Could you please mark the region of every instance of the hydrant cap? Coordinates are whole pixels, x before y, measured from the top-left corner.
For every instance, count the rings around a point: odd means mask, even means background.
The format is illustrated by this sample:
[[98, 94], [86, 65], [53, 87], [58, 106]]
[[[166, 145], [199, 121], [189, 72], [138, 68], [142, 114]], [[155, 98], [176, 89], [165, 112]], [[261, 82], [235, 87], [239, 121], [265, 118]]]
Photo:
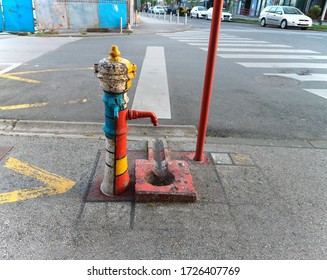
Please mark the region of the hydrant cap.
[[110, 60], [114, 60], [115, 62], [116, 58], [118, 59], [120, 58], [120, 54], [121, 54], [118, 48], [118, 46], [114, 45], [113, 45], [110, 54], [109, 52], [110, 56]]
[[120, 52], [117, 45], [113, 45], [109, 54], [110, 55], [108, 58], [104, 58], [99, 62], [95, 68], [95, 72], [96, 72], [101, 84], [102, 88], [106, 91], [114, 93], [123, 93], [127, 91], [131, 87], [133, 78], [135, 77], [137, 68], [135, 64], [132, 63], [128, 60], [120, 57]]

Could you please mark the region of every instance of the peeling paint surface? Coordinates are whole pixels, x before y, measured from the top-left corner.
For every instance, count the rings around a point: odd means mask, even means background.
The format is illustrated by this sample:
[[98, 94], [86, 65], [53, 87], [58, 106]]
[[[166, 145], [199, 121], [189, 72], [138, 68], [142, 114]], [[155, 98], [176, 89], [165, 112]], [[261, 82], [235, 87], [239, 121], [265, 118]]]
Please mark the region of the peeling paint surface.
[[55, 30], [76, 29], [99, 28], [120, 28], [120, 18], [122, 18], [122, 22], [124, 29], [127, 25], [127, 5], [126, 1], [111, 1], [114, 3], [98, 3], [76, 2], [60, 2], [49, 0], [34, 0], [36, 18], [39, 30]]
[[98, 6], [93, 4], [83, 3], [68, 3], [68, 11], [70, 23], [70, 28], [74, 29], [75, 28], [96, 28], [99, 26], [98, 23]]
[[67, 4], [49, 0], [34, 0], [35, 10], [38, 27], [39, 30], [65, 29], [69, 29], [68, 20], [67, 9], [66, 5]]

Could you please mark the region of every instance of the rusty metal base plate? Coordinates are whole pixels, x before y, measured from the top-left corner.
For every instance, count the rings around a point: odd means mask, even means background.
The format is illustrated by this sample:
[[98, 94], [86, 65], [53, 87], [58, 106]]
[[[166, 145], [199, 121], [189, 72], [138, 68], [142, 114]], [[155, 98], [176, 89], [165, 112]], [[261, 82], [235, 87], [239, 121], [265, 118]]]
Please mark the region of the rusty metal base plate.
[[160, 201], [173, 202], [195, 202], [197, 197], [193, 184], [193, 182], [189, 167], [186, 161], [182, 160], [168, 160], [168, 171], [165, 176], [159, 177], [157, 176], [155, 171], [156, 167], [156, 162], [153, 160], [136, 160], [135, 165], [135, 197], [137, 202], [156, 202]]
[[0, 147], [0, 161], [14, 148], [12, 147]]

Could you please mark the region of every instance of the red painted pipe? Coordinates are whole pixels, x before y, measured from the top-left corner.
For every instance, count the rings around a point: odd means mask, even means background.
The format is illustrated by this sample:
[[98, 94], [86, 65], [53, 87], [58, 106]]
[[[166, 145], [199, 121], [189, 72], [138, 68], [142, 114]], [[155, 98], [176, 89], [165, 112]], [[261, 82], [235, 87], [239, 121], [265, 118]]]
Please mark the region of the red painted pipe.
[[198, 135], [195, 155], [194, 160], [197, 161], [202, 161], [207, 127], [212, 89], [216, 59], [218, 45], [218, 41], [220, 30], [221, 20], [223, 4], [223, 0], [219, 0], [214, 3], [211, 26], [210, 37], [209, 41], [208, 50], [206, 69], [204, 81], [202, 100], [200, 118], [198, 129]]

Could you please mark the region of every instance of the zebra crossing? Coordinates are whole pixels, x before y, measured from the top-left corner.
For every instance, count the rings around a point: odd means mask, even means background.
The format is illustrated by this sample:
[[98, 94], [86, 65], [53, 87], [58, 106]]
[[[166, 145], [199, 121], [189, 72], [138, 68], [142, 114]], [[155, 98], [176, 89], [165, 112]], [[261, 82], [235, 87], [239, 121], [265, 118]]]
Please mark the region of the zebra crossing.
[[[265, 73], [261, 73], [266, 76], [278, 76], [297, 80], [303, 83], [304, 87], [303, 90], [327, 99], [327, 73], [325, 73], [327, 68], [327, 56], [313, 50], [296, 48], [292, 46], [284, 44], [272, 44], [271, 42], [262, 40], [254, 40], [249, 38], [221, 33], [219, 39], [217, 56], [224, 59], [230, 59], [237, 64], [243, 67], [257, 69], [265, 69]], [[171, 34], [159, 34], [161, 35], [198, 48], [204, 51], [208, 52], [209, 30], [192, 30], [179, 33]], [[307, 88], [306, 83], [316, 81], [318, 88]], [[272, 69], [272, 72], [266, 72], [267, 69]], [[287, 69], [287, 73], [283, 73], [283, 69]], [[282, 72], [282, 73], [275, 73], [276, 70]], [[299, 71], [299, 69], [305, 69], [305, 71]]]

